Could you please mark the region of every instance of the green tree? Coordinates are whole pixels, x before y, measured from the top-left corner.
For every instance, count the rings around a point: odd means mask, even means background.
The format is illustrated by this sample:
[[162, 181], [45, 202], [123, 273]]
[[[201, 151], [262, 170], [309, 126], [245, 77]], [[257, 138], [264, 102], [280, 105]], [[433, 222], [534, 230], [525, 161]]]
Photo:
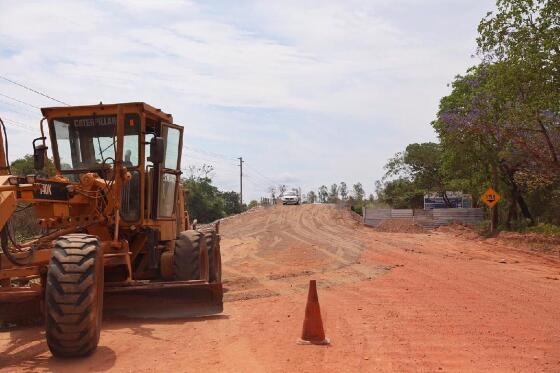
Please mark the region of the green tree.
[[497, 12], [491, 12], [480, 22], [478, 42], [479, 52], [487, 62], [495, 65], [496, 75], [493, 80], [494, 86], [493, 92], [504, 98], [507, 104], [502, 109], [502, 116], [507, 127], [513, 127], [506, 133], [511, 137], [516, 149], [523, 154], [518, 158], [531, 160], [517, 168], [527, 168], [527, 175], [537, 174], [554, 179], [560, 172], [560, 125], [560, 68], [560, 2], [551, 0], [497, 0]]
[[[507, 213], [501, 214], [508, 225], [518, 219], [518, 208], [524, 218], [533, 221], [554, 216], [549, 210], [555, 203], [554, 199], [549, 203], [539, 203], [540, 195], [556, 196], [560, 188], [560, 68], [560, 2], [543, 0], [497, 0], [497, 12], [490, 12], [479, 24], [478, 48], [484, 63], [468, 70], [466, 74], [455, 79], [452, 93], [441, 100], [438, 117], [433, 126], [439, 134], [443, 148], [444, 169], [455, 181], [478, 193], [491, 183], [498, 188], [505, 200], [500, 206], [507, 206]], [[557, 222], [560, 218], [551, 218]]]
[[348, 198], [348, 188], [346, 183], [344, 182], [340, 182], [338, 190], [339, 188], [340, 198], [344, 201], [346, 201]]
[[240, 197], [238, 192], [232, 191], [227, 192], [220, 192], [218, 196], [224, 201], [224, 211], [225, 215], [230, 215], [237, 214], [243, 211], [243, 208], [240, 203]]
[[353, 196], [352, 196], [355, 201], [359, 201], [359, 202], [363, 201], [364, 195], [365, 197], [365, 192], [363, 188], [362, 183], [359, 182], [353, 185]]
[[366, 205], [366, 201], [364, 200], [365, 194], [362, 184], [359, 182], [353, 185], [352, 192], [348, 198], [349, 205], [352, 210], [361, 215], [364, 207]]
[[448, 206], [450, 206], [446, 191], [449, 184], [446, 175], [443, 165], [443, 150], [441, 145], [437, 143], [430, 142], [426, 143], [416, 143], [408, 145], [403, 153], [397, 153], [385, 166], [386, 172], [384, 179], [395, 177], [408, 180], [414, 184], [413, 189], [419, 193], [437, 192], [441, 195]]
[[[479, 186], [480, 191], [492, 183], [496, 189], [502, 185], [509, 194], [510, 216], [507, 220], [516, 215], [517, 205], [526, 219], [533, 220], [519, 182], [515, 176], [518, 171], [532, 169], [529, 173], [534, 174], [538, 165], [525, 148], [520, 146], [516, 138], [524, 129], [525, 124], [516, 120], [511, 111], [512, 99], [509, 85], [504, 82], [504, 71], [508, 69], [507, 64], [482, 65], [469, 70], [467, 75], [458, 77], [454, 82], [452, 94], [442, 99], [438, 119], [433, 125], [440, 136], [443, 145], [447, 147], [447, 154], [455, 153], [452, 158], [458, 159], [466, 157], [478, 160], [478, 167], [487, 167], [486, 178]], [[461, 150], [465, 155], [456, 154]], [[493, 218], [497, 223], [497, 214]]]
[[318, 198], [321, 203], [327, 203], [328, 201], [328, 195], [329, 195], [327, 187], [324, 185], [322, 185], [318, 190]]
[[338, 201], [339, 200], [339, 196], [338, 185], [336, 184], [332, 184], [329, 191], [328, 200], [330, 203], [334, 203]]
[[258, 201], [254, 200], [251, 200], [248, 205], [248, 209], [250, 209], [254, 208], [258, 206]]
[[393, 180], [387, 181], [382, 184], [378, 184], [377, 189], [378, 199], [379, 201], [387, 204], [393, 208], [423, 208], [423, 200], [424, 192], [418, 189], [414, 181], [406, 178], [398, 178]]
[[208, 177], [198, 177], [192, 176], [187, 179], [183, 180], [183, 188], [187, 190], [186, 206], [192, 220], [196, 219], [201, 223], [208, 223], [226, 216], [225, 209], [225, 203], [219, 192], [218, 188], [212, 185], [212, 180]]
[[[10, 164], [12, 174], [20, 176], [25, 176], [38, 173], [34, 168], [34, 162], [33, 155], [26, 155], [22, 158], [17, 159]], [[46, 157], [45, 169], [40, 171], [40, 175], [43, 176], [50, 177], [55, 175], [56, 171], [54, 164], [52, 160]]]
[[395, 207], [419, 205], [421, 191], [436, 190], [443, 194], [446, 190], [461, 190], [472, 194], [475, 204], [484, 189], [490, 185], [498, 189], [503, 198], [493, 217], [496, 223], [499, 214], [509, 226], [518, 220], [560, 222], [560, 216], [557, 212], [560, 204], [554, 196], [560, 196], [560, 47], [560, 2], [549, 0], [497, 0], [497, 11], [488, 13], [479, 24], [478, 50], [483, 62], [454, 79], [451, 93], [441, 99], [437, 118], [432, 124], [440, 139], [440, 143], [412, 144], [388, 162], [386, 178], [376, 184], [378, 199], [389, 202]]
[[313, 191], [309, 191], [307, 194], [307, 202], [311, 203], [315, 203], [317, 199], [317, 196], [315, 192]]
[[[211, 165], [205, 164], [199, 167], [189, 166], [189, 177], [182, 180], [182, 186], [187, 192], [187, 197], [185, 203], [191, 219], [196, 219], [201, 223], [208, 223], [226, 216], [226, 203], [223, 197], [223, 193], [219, 191], [217, 187], [212, 184], [211, 175], [214, 169]], [[235, 206], [234, 202], [227, 207], [234, 210]]]

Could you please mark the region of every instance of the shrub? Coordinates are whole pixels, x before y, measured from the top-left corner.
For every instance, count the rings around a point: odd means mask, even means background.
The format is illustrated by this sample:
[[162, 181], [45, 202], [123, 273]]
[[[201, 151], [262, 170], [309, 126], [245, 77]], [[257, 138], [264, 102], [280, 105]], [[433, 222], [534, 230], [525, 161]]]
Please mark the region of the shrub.
[[529, 227], [525, 230], [528, 232], [538, 233], [552, 235], [560, 235], [560, 226], [552, 224], [546, 223], [539, 223], [539, 224], [535, 226]]

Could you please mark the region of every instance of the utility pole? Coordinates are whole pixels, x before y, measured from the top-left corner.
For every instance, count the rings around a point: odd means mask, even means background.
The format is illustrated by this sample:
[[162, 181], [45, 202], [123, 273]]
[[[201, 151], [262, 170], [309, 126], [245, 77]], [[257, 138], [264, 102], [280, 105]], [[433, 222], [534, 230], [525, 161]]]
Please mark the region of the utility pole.
[[239, 165], [240, 169], [240, 201], [241, 209], [243, 209], [243, 168], [243, 164], [244, 162], [242, 157], [238, 157], [239, 161], [240, 161]]

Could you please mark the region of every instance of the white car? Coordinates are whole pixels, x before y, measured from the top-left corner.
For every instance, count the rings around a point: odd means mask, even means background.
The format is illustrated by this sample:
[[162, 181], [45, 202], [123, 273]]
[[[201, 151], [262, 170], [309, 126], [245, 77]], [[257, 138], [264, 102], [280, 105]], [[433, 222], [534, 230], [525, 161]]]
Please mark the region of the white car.
[[292, 204], [299, 205], [300, 203], [300, 198], [296, 191], [287, 191], [280, 197], [280, 201], [281, 199], [283, 205]]

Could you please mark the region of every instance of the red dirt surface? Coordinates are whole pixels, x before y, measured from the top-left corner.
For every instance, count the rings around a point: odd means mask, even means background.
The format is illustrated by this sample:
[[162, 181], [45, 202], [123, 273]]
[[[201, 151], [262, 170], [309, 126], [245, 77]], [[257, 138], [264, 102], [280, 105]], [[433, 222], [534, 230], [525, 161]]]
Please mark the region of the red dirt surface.
[[[217, 316], [166, 321], [105, 319], [99, 347], [93, 355], [84, 359], [66, 361], [51, 358], [41, 327], [23, 327], [0, 333], [0, 366], [5, 371], [36, 371], [195, 372], [199, 371], [256, 372], [473, 371], [536, 371], [560, 372], [560, 261], [556, 258], [502, 245], [464, 238], [441, 232], [427, 234], [385, 233], [362, 227], [346, 212], [327, 205], [299, 206], [278, 206], [258, 210], [227, 221], [222, 226], [222, 250], [226, 295], [225, 312]], [[304, 346], [295, 344], [300, 335], [305, 306], [307, 285], [310, 279], [316, 279], [326, 334], [333, 343], [329, 346]]]
[[476, 240], [484, 240], [485, 243], [495, 245], [505, 245], [514, 248], [519, 248], [525, 251], [532, 251], [541, 254], [556, 255], [560, 260], [560, 236], [540, 233], [522, 233], [510, 231], [500, 231], [495, 237], [487, 238], [481, 235], [471, 227], [459, 224], [455, 224], [448, 226], [442, 226], [436, 229], [439, 232], [447, 233], [454, 236]]
[[427, 231], [420, 225], [414, 223], [409, 219], [394, 218], [390, 219], [385, 220], [374, 229], [381, 232], [404, 233], [427, 233]]

